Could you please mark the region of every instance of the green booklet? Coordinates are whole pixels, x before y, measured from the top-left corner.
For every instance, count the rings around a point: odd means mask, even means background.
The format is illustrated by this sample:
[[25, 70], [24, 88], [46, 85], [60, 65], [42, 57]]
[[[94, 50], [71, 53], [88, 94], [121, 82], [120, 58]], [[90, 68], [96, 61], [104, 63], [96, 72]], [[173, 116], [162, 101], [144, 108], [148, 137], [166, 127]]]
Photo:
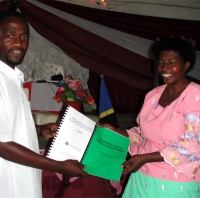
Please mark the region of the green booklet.
[[68, 106], [62, 119], [57, 131], [57, 135], [55, 136], [48, 152], [47, 157], [57, 160], [75, 159], [79, 161], [88, 167], [84, 170], [88, 173], [93, 175], [107, 179], [116, 181], [120, 181], [122, 171], [121, 164], [125, 161], [127, 154], [130, 141], [129, 138], [123, 136], [107, 128], [101, 127], [96, 126], [95, 122], [83, 114], [79, 112], [72, 107]]

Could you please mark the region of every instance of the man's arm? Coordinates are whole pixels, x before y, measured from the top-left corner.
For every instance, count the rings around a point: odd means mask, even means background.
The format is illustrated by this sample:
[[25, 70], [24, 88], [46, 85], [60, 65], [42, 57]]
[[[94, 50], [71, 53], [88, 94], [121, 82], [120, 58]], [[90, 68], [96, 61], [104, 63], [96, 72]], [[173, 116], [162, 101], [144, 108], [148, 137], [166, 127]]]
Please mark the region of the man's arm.
[[25, 147], [18, 144], [14, 142], [0, 142], [0, 157], [5, 158], [3, 159], [7, 160], [23, 165], [40, 169], [48, 170], [51, 171], [56, 172], [70, 176], [81, 176], [86, 177], [89, 175], [83, 171], [84, 166], [77, 161], [76, 160], [56, 161], [43, 156], [36, 153]]

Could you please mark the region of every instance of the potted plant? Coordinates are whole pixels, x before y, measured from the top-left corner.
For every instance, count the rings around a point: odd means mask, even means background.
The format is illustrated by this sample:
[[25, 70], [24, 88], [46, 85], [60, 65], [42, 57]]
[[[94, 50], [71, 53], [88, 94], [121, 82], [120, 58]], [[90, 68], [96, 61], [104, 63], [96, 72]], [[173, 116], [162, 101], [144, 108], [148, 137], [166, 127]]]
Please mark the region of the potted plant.
[[68, 75], [66, 79], [62, 80], [55, 84], [59, 87], [53, 99], [57, 101], [59, 103], [63, 102], [63, 106], [65, 106], [69, 105], [75, 108], [76, 108], [76, 105], [80, 107], [79, 108], [78, 110], [80, 111], [82, 103], [83, 102], [93, 105], [94, 101], [93, 97], [90, 95], [89, 90], [84, 88], [81, 84], [81, 83], [80, 79], [73, 79], [71, 75]]

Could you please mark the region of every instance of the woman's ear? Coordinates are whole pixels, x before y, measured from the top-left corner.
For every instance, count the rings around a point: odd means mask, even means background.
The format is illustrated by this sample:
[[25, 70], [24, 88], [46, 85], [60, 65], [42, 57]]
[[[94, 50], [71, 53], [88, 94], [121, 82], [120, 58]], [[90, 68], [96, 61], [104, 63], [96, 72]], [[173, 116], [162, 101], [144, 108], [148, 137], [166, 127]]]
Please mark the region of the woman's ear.
[[185, 67], [185, 71], [187, 71], [188, 70], [190, 66], [190, 62], [186, 62]]

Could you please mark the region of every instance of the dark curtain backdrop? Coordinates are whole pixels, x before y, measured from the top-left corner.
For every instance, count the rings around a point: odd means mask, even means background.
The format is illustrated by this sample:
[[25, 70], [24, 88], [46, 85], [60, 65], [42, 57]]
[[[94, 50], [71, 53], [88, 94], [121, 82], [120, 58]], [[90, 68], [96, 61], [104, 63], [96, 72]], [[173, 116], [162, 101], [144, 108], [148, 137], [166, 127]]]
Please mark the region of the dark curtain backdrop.
[[[89, 88], [91, 93], [94, 96], [97, 106], [99, 102], [99, 92], [100, 74], [105, 74], [105, 81], [115, 112], [122, 112], [129, 113], [138, 112], [141, 107], [146, 92], [152, 88], [154, 82], [153, 65], [153, 61], [123, 48], [96, 35], [62, 19], [57, 16], [37, 7], [25, 0], [20, 2], [20, 10], [27, 18], [30, 24], [43, 36], [59, 47], [70, 56], [82, 65], [90, 70]], [[105, 26], [147, 39], [154, 40], [159, 37], [176, 36], [180, 37], [184, 35], [187, 38], [193, 38], [197, 41], [196, 49], [200, 49], [199, 34], [200, 36], [200, 22], [198, 21], [177, 20], [143, 16], [101, 10], [84, 7], [62, 2], [50, 0], [52, 1], [39, 1], [48, 5], [63, 11]]]
[[8, 10], [10, 6], [9, 2], [5, 0], [5, 1], [0, 2], [0, 12], [6, 10]]
[[200, 41], [199, 37], [200, 31], [200, 22], [198, 21], [183, 20], [169, 19], [154, 17], [144, 16], [124, 13], [108, 11], [97, 9], [93, 9], [81, 6], [71, 4], [67, 4], [63, 2], [59, 2], [54, 0], [49, 1], [45, 1], [41, 0], [40, 2], [53, 7], [57, 9], [85, 19], [117, 30], [128, 33], [133, 35], [151, 40], [154, 40], [159, 37], [167, 37], [169, 36], [180, 37], [184, 35], [187, 38], [191, 38], [196, 39], [197, 42], [196, 49], [200, 50]]

